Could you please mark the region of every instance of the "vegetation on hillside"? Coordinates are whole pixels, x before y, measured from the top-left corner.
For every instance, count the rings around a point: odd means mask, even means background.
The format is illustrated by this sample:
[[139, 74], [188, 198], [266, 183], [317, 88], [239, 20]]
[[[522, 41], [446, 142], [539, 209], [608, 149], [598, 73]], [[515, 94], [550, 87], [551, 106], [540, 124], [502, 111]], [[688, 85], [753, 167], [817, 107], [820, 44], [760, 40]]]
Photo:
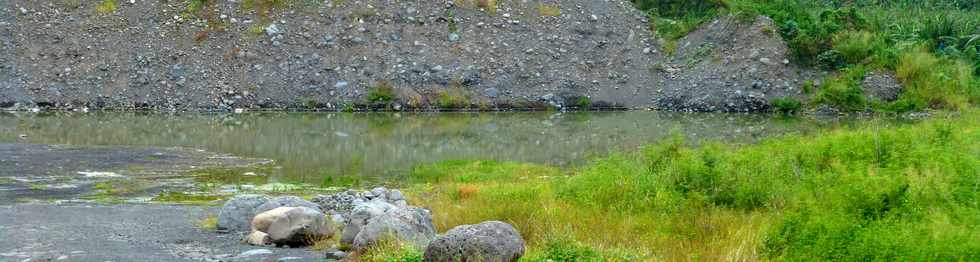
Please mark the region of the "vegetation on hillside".
[[714, 261], [777, 260], [858, 260], [867, 261], [924, 260], [957, 261], [980, 257], [980, 161], [980, 114], [973, 108], [959, 114], [904, 126], [872, 122], [858, 128], [828, 131], [814, 136], [789, 135], [747, 145], [712, 143], [693, 146], [678, 138], [645, 147], [640, 151], [611, 155], [579, 168], [569, 170], [540, 165], [483, 161], [453, 161], [416, 167], [410, 174], [412, 202], [431, 208], [438, 231], [443, 232], [454, 226], [499, 219], [515, 225], [529, 243], [528, 261], [577, 261], [696, 260]]
[[[684, 0], [632, 0], [636, 5], [650, 14], [653, 28], [660, 37], [670, 40], [682, 37], [702, 23], [722, 14], [731, 14], [745, 18], [764, 15], [772, 18], [779, 27], [779, 33], [787, 42], [802, 64], [841, 72], [824, 80], [813, 103], [832, 105], [846, 111], [861, 111], [870, 110], [902, 112], [929, 109], [961, 109], [980, 100], [980, 33], [980, 2], [969, 0], [882, 1], [878, 0]], [[897, 102], [887, 103], [866, 100], [861, 95], [860, 79], [867, 72], [880, 69], [896, 71], [907, 89]]]

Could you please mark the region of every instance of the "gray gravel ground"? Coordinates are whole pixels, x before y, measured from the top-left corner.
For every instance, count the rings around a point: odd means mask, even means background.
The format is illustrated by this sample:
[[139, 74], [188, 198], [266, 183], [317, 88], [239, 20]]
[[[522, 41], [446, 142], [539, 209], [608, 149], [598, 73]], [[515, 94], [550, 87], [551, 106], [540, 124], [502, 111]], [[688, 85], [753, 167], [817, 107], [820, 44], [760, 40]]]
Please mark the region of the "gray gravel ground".
[[[217, 212], [217, 208], [207, 207], [159, 205], [116, 205], [112, 206], [65, 204], [19, 204], [8, 206], [0, 206], [0, 248], [0, 261], [280, 261], [321, 261], [324, 255], [306, 248], [282, 248], [249, 246], [240, 244], [238, 235], [217, 233], [195, 228], [199, 220]], [[243, 252], [265, 248], [273, 254], [242, 257]]]

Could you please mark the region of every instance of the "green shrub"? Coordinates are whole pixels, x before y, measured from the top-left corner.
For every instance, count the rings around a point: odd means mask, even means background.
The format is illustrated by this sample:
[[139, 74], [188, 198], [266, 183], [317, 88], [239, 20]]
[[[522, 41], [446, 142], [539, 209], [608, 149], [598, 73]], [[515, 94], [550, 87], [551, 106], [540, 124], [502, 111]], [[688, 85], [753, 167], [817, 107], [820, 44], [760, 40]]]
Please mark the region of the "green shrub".
[[799, 112], [802, 108], [802, 103], [792, 97], [783, 97], [785, 98], [780, 98], [773, 101], [772, 103], [775, 111], [782, 114], [794, 114]]
[[440, 108], [447, 109], [459, 109], [467, 107], [469, 105], [469, 101], [467, 97], [463, 95], [461, 90], [457, 87], [453, 87], [448, 90], [443, 91], [438, 94], [438, 103]]
[[694, 1], [682, 0], [633, 0], [633, 3], [640, 9], [646, 11], [651, 18], [652, 25], [655, 32], [662, 37], [669, 40], [676, 40], [686, 35], [703, 23], [713, 18], [719, 13], [719, 9], [725, 6], [725, 1], [721, 0], [698, 0]]
[[880, 36], [874, 34], [866, 31], [852, 31], [848, 30], [836, 34], [833, 38], [833, 50], [838, 52], [846, 63], [851, 64], [857, 64], [865, 62], [865, 60], [871, 58], [880, 50], [884, 49], [885, 44]]
[[824, 81], [815, 97], [812, 100], [816, 103], [829, 105], [846, 112], [862, 111], [866, 109], [867, 105], [861, 86], [861, 81], [864, 77], [866, 71], [861, 68], [852, 68], [847, 70], [837, 77], [832, 77]]
[[383, 103], [387, 104], [393, 102], [395, 97], [394, 88], [388, 81], [379, 81], [371, 90], [368, 96], [368, 102], [377, 103]]
[[586, 96], [581, 96], [576, 100], [576, 104], [579, 108], [583, 109], [587, 109], [591, 108], [593, 103], [592, 102], [591, 98], [590, 98]]

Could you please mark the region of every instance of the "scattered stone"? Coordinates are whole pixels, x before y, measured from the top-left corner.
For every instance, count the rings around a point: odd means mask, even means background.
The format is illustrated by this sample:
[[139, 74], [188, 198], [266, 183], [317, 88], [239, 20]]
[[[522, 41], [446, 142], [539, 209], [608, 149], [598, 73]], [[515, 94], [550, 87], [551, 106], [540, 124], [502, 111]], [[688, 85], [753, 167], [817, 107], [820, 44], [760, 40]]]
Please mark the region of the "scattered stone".
[[265, 27], [264, 31], [266, 34], [267, 35], [271, 37], [278, 35], [280, 33], [280, 29], [278, 28], [277, 24], [273, 23], [266, 27]]
[[489, 221], [478, 224], [458, 226], [450, 230], [444, 235], [438, 237], [429, 244], [424, 253], [424, 261], [441, 262], [472, 261], [517, 261], [525, 252], [525, 242], [514, 227], [506, 223], [498, 221]]
[[247, 258], [259, 256], [263, 256], [272, 255], [274, 254], [271, 250], [267, 249], [254, 249], [252, 250], [246, 251], [236, 256], [239, 258]]

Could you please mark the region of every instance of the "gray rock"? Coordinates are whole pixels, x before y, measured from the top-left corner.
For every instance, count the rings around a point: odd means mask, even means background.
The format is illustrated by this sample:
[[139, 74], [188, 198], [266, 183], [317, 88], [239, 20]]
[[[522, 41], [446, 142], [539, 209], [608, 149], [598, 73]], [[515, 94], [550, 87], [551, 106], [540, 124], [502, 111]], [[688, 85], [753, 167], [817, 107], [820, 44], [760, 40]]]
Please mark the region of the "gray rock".
[[497, 88], [488, 88], [484, 90], [484, 95], [490, 98], [494, 98], [498, 97], [499, 93], [499, 92]]
[[301, 246], [309, 244], [311, 238], [317, 238], [330, 236], [334, 233], [335, 229], [332, 223], [317, 209], [301, 206], [299, 207], [281, 207], [258, 214], [251, 223], [253, 231], [246, 240], [249, 244], [258, 245], [274, 244], [278, 245]]
[[270, 199], [263, 195], [243, 194], [236, 196], [224, 204], [219, 213], [217, 227], [218, 230], [227, 231], [248, 231], [250, 228], [250, 223], [256, 214], [255, 209], [260, 206], [268, 202]]
[[459, 34], [455, 33], [450, 33], [448, 38], [450, 42], [456, 42], [460, 40], [460, 38]]
[[328, 250], [325, 254], [325, 259], [342, 260], [347, 257], [347, 253], [336, 249], [330, 249], [332, 250]]
[[525, 252], [525, 242], [514, 227], [506, 223], [498, 221], [489, 221], [474, 225], [464, 225], [456, 227], [432, 241], [425, 251], [424, 261], [442, 262], [477, 261], [517, 261]]
[[381, 201], [369, 201], [371, 202], [366, 202], [355, 204], [349, 216], [341, 238], [341, 243], [350, 244], [352, 243], [363, 226], [367, 224], [370, 219], [381, 215], [397, 207], [389, 203]]
[[897, 100], [904, 89], [902, 85], [891, 72], [879, 71], [868, 73], [862, 81], [862, 89], [866, 99], [870, 101], [876, 101], [891, 102]]
[[387, 238], [392, 237], [400, 241], [406, 241], [418, 247], [424, 247], [436, 236], [435, 231], [431, 216], [427, 210], [416, 207], [407, 207], [391, 209], [382, 215], [371, 218], [361, 229], [354, 238], [352, 244], [355, 250], [363, 250]]
[[354, 208], [341, 238], [341, 243], [350, 245], [356, 250], [363, 250], [383, 239], [389, 237], [393, 237], [403, 241], [407, 241], [419, 247], [425, 246], [436, 235], [429, 211], [421, 208], [408, 206], [400, 207], [377, 199], [367, 202], [357, 204]]
[[280, 29], [278, 28], [277, 24], [273, 23], [266, 27], [265, 27], [264, 31], [269, 37], [277, 35], [280, 33]]
[[301, 257], [283, 257], [276, 260], [277, 262], [292, 261], [303, 260], [303, 258]]
[[273, 199], [255, 208], [255, 214], [262, 213], [276, 208], [283, 207], [307, 207], [315, 210], [322, 213], [320, 206], [314, 203], [295, 196], [282, 196]]

